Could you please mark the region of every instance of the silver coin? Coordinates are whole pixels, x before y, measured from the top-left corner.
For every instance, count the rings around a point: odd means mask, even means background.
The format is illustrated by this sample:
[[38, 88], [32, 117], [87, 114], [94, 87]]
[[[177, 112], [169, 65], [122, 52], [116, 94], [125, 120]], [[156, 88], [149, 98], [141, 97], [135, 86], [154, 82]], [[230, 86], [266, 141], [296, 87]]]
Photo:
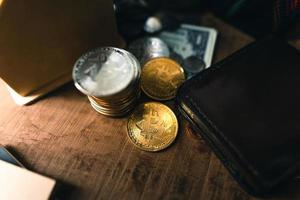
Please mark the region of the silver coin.
[[138, 70], [137, 69], [134, 77], [136, 81], [138, 81], [140, 77], [141, 73], [141, 67], [139, 62], [135, 56], [131, 53], [127, 51], [125, 51], [129, 57], [131, 61], [132, 65], [134, 65]]
[[149, 60], [153, 58], [160, 57], [169, 57], [170, 55], [170, 51], [166, 43], [161, 40], [161, 39], [153, 37], [145, 37], [147, 38], [143, 38], [136, 40], [129, 44], [128, 49], [131, 53], [135, 55], [138, 60], [141, 64], [142, 65]]
[[161, 31], [163, 26], [162, 27], [162, 23], [161, 21], [158, 17], [152, 16], [148, 18], [145, 23], [144, 28], [145, 31], [152, 34], [153, 33], [155, 33]]
[[187, 76], [187, 80], [188, 79], [194, 76], [200, 72], [205, 69], [206, 65], [204, 61], [196, 56], [190, 56], [183, 60], [183, 67]]
[[98, 97], [106, 97], [111, 96], [117, 94], [127, 88], [133, 82], [135, 82], [140, 73], [140, 69], [139, 64], [130, 53], [122, 49], [111, 47], [104, 47], [88, 52], [78, 59], [74, 66], [73, 71], [73, 79], [76, 87], [82, 92], [87, 95]]

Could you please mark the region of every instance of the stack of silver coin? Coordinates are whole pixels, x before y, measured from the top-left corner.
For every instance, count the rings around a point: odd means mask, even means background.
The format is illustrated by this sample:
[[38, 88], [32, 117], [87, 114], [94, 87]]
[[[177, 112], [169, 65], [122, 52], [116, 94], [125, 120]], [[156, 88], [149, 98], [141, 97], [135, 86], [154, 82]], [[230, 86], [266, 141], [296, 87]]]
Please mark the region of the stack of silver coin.
[[137, 104], [140, 94], [140, 78], [141, 70], [140, 65], [136, 58], [130, 53], [122, 49], [111, 47], [102, 47], [87, 53], [80, 57], [75, 64], [73, 71], [73, 79], [76, 87], [83, 93], [87, 95], [92, 107], [98, 112], [106, 116], [117, 117], [123, 116], [130, 112]]

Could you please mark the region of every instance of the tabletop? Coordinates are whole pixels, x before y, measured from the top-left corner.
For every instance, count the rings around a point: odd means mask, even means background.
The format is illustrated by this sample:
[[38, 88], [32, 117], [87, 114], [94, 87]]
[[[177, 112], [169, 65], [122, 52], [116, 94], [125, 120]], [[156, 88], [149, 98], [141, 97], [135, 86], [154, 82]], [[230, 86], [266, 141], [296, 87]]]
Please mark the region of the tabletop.
[[[247, 199], [252, 200], [257, 199], [249, 195], [240, 188], [220, 162], [201, 138], [193, 133], [188, 123], [179, 115], [180, 128], [176, 142], [164, 151], [154, 153], [138, 150], [129, 140], [127, 134], [127, 118], [110, 118], [100, 115], [92, 109], [86, 97], [76, 90], [72, 83], [70, 83], [47, 95], [32, 105], [21, 107], [14, 104], [4, 86], [0, 85], [0, 144], [8, 147], [24, 164], [28, 169], [53, 178], [72, 187], [65, 195], [65, 199], [202, 199], [206, 200], [215, 199]], [[201, 25], [213, 27], [218, 30], [218, 40], [215, 51], [214, 63], [255, 40], [210, 14], [202, 17], [199, 21]], [[296, 190], [300, 187], [300, 183], [295, 182], [287, 188], [287, 192], [279, 192], [273, 199], [300, 199], [300, 193]]]

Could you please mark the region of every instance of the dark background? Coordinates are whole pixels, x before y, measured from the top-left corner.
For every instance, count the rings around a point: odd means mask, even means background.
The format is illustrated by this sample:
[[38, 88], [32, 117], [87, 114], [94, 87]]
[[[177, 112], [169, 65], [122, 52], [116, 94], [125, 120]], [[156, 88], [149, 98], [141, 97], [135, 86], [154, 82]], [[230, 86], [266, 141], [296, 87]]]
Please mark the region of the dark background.
[[118, 24], [120, 33], [127, 39], [135, 38], [144, 34], [143, 27], [145, 22], [149, 16], [158, 15], [163, 15], [165, 20], [172, 24], [182, 22], [197, 23], [197, 17], [203, 13], [208, 12], [212, 12], [219, 17], [231, 24], [241, 29], [247, 33], [257, 38], [262, 37], [271, 33], [275, 33], [280, 35], [286, 32], [289, 28], [295, 24], [299, 24], [300, 20], [299, 14], [300, 12], [300, 0], [183, 0], [114, 0]]

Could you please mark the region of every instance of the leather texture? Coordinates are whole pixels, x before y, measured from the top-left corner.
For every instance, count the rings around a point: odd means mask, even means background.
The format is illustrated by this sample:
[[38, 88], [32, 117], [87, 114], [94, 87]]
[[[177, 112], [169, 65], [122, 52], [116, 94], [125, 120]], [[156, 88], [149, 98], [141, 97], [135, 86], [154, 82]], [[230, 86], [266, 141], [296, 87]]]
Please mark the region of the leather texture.
[[264, 39], [251, 44], [184, 83], [179, 90], [177, 97], [177, 104], [184, 115], [191, 123], [193, 128], [204, 138], [234, 177], [246, 191], [254, 195], [262, 195], [268, 193], [281, 182], [296, 175], [300, 162], [300, 75], [300, 52], [274, 36], [270, 36]]

